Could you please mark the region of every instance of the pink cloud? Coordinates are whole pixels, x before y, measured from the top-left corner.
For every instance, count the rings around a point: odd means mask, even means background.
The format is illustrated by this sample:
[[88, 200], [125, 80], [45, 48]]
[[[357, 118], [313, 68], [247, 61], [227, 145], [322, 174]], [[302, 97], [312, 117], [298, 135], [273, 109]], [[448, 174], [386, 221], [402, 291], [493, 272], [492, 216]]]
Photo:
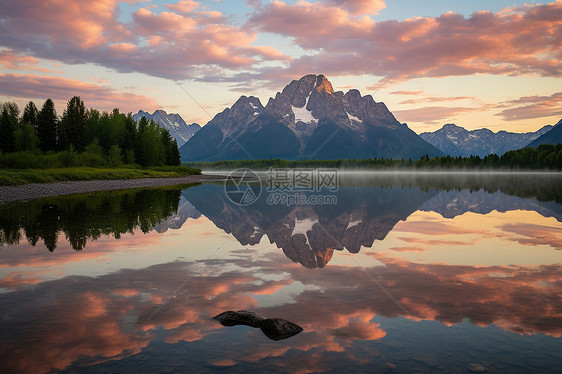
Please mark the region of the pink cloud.
[[156, 108], [160, 105], [152, 98], [138, 94], [122, 92], [109, 88], [97, 85], [64, 78], [35, 75], [7, 74], [0, 74], [0, 94], [11, 97], [30, 98], [43, 100], [49, 98], [58, 101], [65, 101], [74, 95], [80, 96], [89, 107], [93, 107], [102, 110], [111, 110], [116, 107], [120, 108], [122, 112], [136, 111], [140, 107], [149, 107]]
[[49, 72], [50, 70], [43, 68], [37, 66], [39, 60], [32, 56], [28, 56], [16, 53], [10, 49], [6, 49], [1, 51], [0, 52], [0, 64], [5, 66], [1, 69], [16, 70], [32, 70], [44, 72]]
[[562, 250], [562, 229], [556, 227], [552, 227], [535, 224], [514, 223], [510, 224], [506, 224], [501, 227], [503, 230], [511, 235], [516, 234], [514, 240], [522, 244], [530, 246], [547, 245], [557, 250]]
[[[520, 75], [531, 74], [546, 76], [559, 76], [562, 72], [562, 38], [556, 36], [562, 34], [562, 2], [524, 6], [496, 13], [484, 11], [475, 13], [468, 17], [449, 12], [437, 17], [419, 17], [398, 21], [390, 20], [375, 23], [370, 17], [354, 18], [347, 9], [332, 8], [329, 4], [300, 2], [290, 5], [277, 1], [264, 6], [251, 16], [247, 24], [258, 31], [275, 33], [293, 38], [294, 42], [306, 50], [319, 51], [315, 56], [306, 55], [294, 60], [287, 69], [295, 75], [310, 72], [320, 71], [328, 75], [351, 75], [364, 74], [381, 75], [394, 81], [422, 77], [438, 77], [480, 74]], [[265, 69], [258, 78], [269, 79], [270, 71]]]
[[347, 9], [352, 15], [357, 15], [370, 14], [374, 15], [386, 7], [385, 0], [328, 0], [327, 3], [331, 5]]
[[167, 4], [166, 7], [179, 13], [184, 14], [188, 14], [199, 7], [199, 3], [195, 1], [191, 0], [181, 0], [174, 4]]
[[[390, 92], [390, 94], [403, 95], [419, 95], [423, 94], [423, 91], [416, 91], [398, 90], [400, 91], [396, 91]], [[376, 87], [374, 86], [370, 86], [366, 88], [369, 90], [375, 90]]]
[[256, 39], [255, 33], [233, 25], [218, 11], [197, 11], [198, 3], [190, 0], [167, 5], [168, 11], [158, 11], [149, 6], [134, 11], [131, 22], [124, 23], [118, 19], [118, 0], [67, 3], [61, 0], [51, 0], [40, 2], [23, 0], [4, 9], [0, 17], [0, 32], [3, 36], [0, 46], [11, 48], [14, 52], [59, 61], [70, 64], [92, 63], [108, 67], [120, 72], [140, 72], [159, 77], [183, 79], [200, 74], [199, 70], [210, 71], [214, 74], [226, 70], [249, 68], [262, 61], [277, 60], [287, 61], [288, 57], [271, 47], [251, 46]]
[[478, 110], [480, 108], [462, 107], [453, 107], [432, 106], [428, 107], [422, 107], [413, 109], [392, 111], [397, 119], [402, 122], [420, 122], [430, 124], [437, 124], [448, 121], [451, 122], [451, 120], [461, 114]]
[[[300, 351], [322, 363], [334, 352], [344, 352], [358, 341], [381, 339], [387, 335], [382, 326], [373, 320], [376, 316], [391, 318], [401, 315], [412, 320], [436, 320], [449, 326], [467, 319], [479, 326], [495, 325], [521, 334], [546, 334], [557, 337], [561, 335], [558, 291], [560, 280], [560, 265], [538, 266], [468, 266], [441, 264], [419, 264], [398, 258], [387, 258], [375, 254], [386, 266], [377, 266], [358, 271], [356, 266], [333, 266], [318, 272], [293, 264], [281, 255], [273, 254], [255, 262], [251, 252], [228, 256], [229, 271], [224, 273], [224, 262], [215, 259], [197, 263], [175, 261], [142, 269], [126, 269], [96, 277], [74, 276], [38, 284], [32, 289], [25, 287], [13, 292], [0, 295], [6, 317], [0, 323], [4, 334], [0, 342], [0, 357], [8, 371], [30, 373], [65, 367], [78, 360], [87, 365], [92, 357], [117, 360], [134, 355], [153, 341], [175, 342], [205, 340], [224, 327], [209, 318], [223, 311], [245, 309], [254, 311], [266, 317], [282, 317], [302, 326], [305, 331], [293, 338], [280, 342], [266, 342], [259, 331], [240, 327], [240, 338], [217, 343], [216, 350], [211, 353], [212, 363], [258, 362], [263, 359], [278, 357], [282, 363], [295, 358], [290, 352]], [[262, 295], [274, 284], [288, 280], [302, 283], [308, 290], [294, 294], [293, 301], [261, 308], [251, 295]], [[286, 278], [258, 284], [264, 279], [281, 274], [287, 274]], [[301, 368], [321, 370], [324, 366], [302, 364]], [[372, 282], [374, 278], [388, 292], [381, 292]], [[397, 303], [389, 301], [388, 293], [396, 297]], [[398, 302], [407, 309], [408, 314], [396, 306]], [[259, 341], [249, 345], [247, 341]]]
[[539, 96], [539, 95], [523, 97], [502, 104], [501, 106], [523, 104], [503, 110], [495, 115], [502, 116], [505, 121], [513, 121], [525, 119], [548, 117], [556, 115], [562, 115], [562, 92], [552, 94], [551, 96]]
[[476, 101], [477, 99], [474, 97], [460, 96], [462, 97], [426, 97], [414, 99], [411, 99], [400, 102], [400, 104], [405, 104], [403, 105], [412, 104], [428, 103], [439, 102], [449, 102], [453, 101], [472, 100]]

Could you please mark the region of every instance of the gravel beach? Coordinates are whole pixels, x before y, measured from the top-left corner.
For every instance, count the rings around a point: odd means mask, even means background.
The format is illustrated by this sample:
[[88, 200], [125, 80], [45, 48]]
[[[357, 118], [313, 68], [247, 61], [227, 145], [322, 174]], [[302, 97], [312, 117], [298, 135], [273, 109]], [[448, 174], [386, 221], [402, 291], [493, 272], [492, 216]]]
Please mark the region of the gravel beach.
[[191, 175], [186, 177], [174, 178], [150, 178], [138, 179], [114, 180], [74, 181], [30, 184], [15, 186], [0, 186], [0, 204], [16, 201], [25, 200], [30, 200], [43, 197], [74, 194], [98, 191], [163, 186], [196, 183], [207, 181], [225, 180], [226, 176], [210, 175]]

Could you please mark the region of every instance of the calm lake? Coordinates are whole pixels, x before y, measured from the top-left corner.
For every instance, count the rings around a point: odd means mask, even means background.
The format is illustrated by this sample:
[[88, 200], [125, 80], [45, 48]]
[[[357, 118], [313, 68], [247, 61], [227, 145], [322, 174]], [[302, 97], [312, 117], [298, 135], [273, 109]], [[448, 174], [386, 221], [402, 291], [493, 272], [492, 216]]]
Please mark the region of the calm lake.
[[[310, 189], [279, 186], [274, 199], [268, 183], [250, 183], [253, 199], [235, 201], [232, 185], [218, 182], [197, 185], [91, 193], [0, 205], [0, 364], [2, 373], [100, 373], [277, 372], [284, 373], [345, 372], [422, 373], [518, 372], [553, 373], [562, 366], [562, 175], [458, 175], [424, 174], [411, 175], [339, 173], [337, 186]], [[302, 332], [289, 337], [273, 338], [258, 328], [243, 325], [225, 326], [211, 318], [225, 311], [247, 310], [269, 319], [280, 318], [302, 327]], [[290, 199], [296, 193], [306, 199], [294, 204]]]

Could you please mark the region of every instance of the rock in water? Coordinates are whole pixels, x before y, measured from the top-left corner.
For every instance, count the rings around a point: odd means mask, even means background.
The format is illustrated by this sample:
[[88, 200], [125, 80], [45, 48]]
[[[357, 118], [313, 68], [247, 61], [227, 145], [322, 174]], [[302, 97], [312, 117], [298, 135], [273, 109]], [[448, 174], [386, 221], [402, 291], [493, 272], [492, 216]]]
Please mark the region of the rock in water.
[[270, 319], [265, 319], [262, 323], [261, 330], [266, 336], [272, 340], [281, 340], [286, 339], [295, 335], [303, 331], [303, 328], [287, 320], [279, 318], [272, 318]]
[[224, 326], [244, 325], [256, 328], [260, 328], [263, 333], [271, 340], [283, 340], [298, 334], [303, 330], [301, 327], [287, 320], [280, 318], [265, 318], [253, 312], [241, 310], [242, 311], [226, 311], [212, 318], [218, 321]]
[[212, 318], [218, 321], [224, 326], [247, 325], [256, 328], [260, 328], [265, 318], [253, 312], [242, 310], [237, 312], [233, 311], [227, 311], [220, 314]]

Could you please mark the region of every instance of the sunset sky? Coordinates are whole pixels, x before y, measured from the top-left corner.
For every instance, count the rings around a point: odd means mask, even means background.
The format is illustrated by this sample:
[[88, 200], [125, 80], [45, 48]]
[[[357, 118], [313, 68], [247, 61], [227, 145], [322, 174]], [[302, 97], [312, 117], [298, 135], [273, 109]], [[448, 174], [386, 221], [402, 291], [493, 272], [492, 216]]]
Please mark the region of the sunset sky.
[[292, 80], [307, 74], [325, 74], [337, 90], [359, 89], [363, 95], [370, 94], [387, 105], [400, 122], [407, 122], [416, 133], [436, 130], [446, 123], [455, 123], [468, 129], [487, 127], [493, 130], [534, 131], [547, 124], [555, 124], [562, 116], [562, 0], [535, 2], [512, 0], [448, 0], [312, 0], [306, 1], [230, 0], [134, 1], [0, 0], [0, 101], [16, 101], [22, 109], [28, 100], [34, 100], [39, 107], [47, 97], [54, 99], [60, 116], [69, 97], [80, 95], [87, 106], [109, 111], [116, 106], [124, 112], [164, 110], [180, 114], [186, 121], [204, 124], [243, 94], [258, 96], [263, 104]]

